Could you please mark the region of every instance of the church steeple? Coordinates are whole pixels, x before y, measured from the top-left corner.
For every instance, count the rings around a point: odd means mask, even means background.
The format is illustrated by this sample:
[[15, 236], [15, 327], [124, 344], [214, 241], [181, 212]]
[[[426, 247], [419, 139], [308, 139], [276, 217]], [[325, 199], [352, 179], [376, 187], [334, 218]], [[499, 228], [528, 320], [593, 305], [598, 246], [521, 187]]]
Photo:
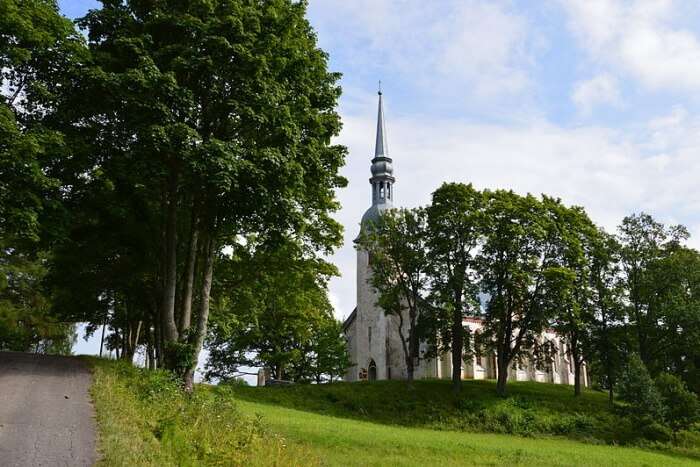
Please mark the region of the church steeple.
[[372, 176], [369, 181], [372, 187], [372, 206], [391, 207], [394, 195], [393, 190], [394, 179], [393, 172], [392, 159], [388, 157], [388, 148], [386, 135], [381, 86], [378, 91], [378, 105], [377, 126], [375, 150], [375, 154], [372, 160], [371, 170]]
[[377, 129], [376, 134], [375, 157], [380, 156], [388, 156], [388, 148], [386, 140], [386, 135], [384, 117], [382, 98], [381, 81], [378, 93], [378, 110]]

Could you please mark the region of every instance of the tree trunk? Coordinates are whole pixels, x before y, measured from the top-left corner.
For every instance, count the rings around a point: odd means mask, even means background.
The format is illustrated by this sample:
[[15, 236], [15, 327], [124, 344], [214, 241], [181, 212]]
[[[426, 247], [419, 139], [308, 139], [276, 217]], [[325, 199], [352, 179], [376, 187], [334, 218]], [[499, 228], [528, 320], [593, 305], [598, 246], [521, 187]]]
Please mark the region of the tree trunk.
[[614, 404], [614, 389], [613, 384], [609, 383], [608, 400], [610, 409], [611, 408], [613, 408]]
[[197, 207], [195, 202], [193, 205], [193, 210], [191, 226], [191, 233], [188, 248], [188, 252], [182, 297], [182, 307], [180, 315], [179, 332], [182, 334], [189, 329], [191, 322], [192, 299], [197, 253], [199, 232], [198, 228], [196, 211]]
[[103, 324], [101, 335], [100, 346], [99, 357], [102, 358], [103, 354], [103, 350], [105, 333], [106, 323], [106, 318], [105, 321]]
[[497, 380], [497, 394], [502, 397], [506, 395], [506, 386], [508, 375], [508, 361], [504, 357], [501, 352], [499, 352], [497, 358], [498, 377]]
[[191, 392], [193, 389], [193, 380], [199, 354], [202, 348], [204, 340], [206, 336], [209, 311], [210, 297], [213, 275], [213, 271], [216, 249], [215, 240], [212, 233], [206, 240], [204, 252], [205, 256], [204, 263], [203, 278], [200, 291], [199, 311], [193, 344], [193, 366], [186, 371], [184, 382], [184, 387], [186, 392]]
[[454, 393], [458, 394], [461, 390], [462, 384], [462, 350], [464, 347], [464, 336], [461, 303], [458, 299], [455, 304], [455, 310], [453, 311], [452, 334], [452, 384]]
[[579, 359], [574, 356], [574, 375], [575, 373], [574, 380], [575, 378], [574, 385], [574, 393], [575, 397], [579, 397], [581, 394], [581, 363]]
[[164, 343], [177, 341], [178, 335], [175, 319], [175, 304], [177, 280], [177, 175], [172, 168], [168, 177], [167, 196], [167, 211], [165, 227], [165, 255], [164, 266], [165, 278], [163, 286], [162, 315], [162, 338]]

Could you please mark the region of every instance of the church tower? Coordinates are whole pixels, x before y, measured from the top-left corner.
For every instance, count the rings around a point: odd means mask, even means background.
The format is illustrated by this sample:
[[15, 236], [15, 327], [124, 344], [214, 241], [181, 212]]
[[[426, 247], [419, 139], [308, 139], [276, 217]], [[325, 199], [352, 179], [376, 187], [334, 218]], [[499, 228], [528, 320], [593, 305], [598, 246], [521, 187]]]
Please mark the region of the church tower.
[[[344, 331], [348, 340], [348, 349], [353, 366], [349, 368], [345, 379], [349, 381], [400, 378], [405, 371], [399, 352], [391, 349], [396, 346], [394, 334], [398, 333], [393, 324], [394, 318], [388, 316], [376, 305], [377, 295], [369, 283], [371, 272], [370, 258], [366, 251], [357, 247], [357, 307], [344, 323]], [[371, 177], [369, 181], [371, 188], [371, 205], [362, 217], [360, 228], [365, 228], [369, 223], [377, 220], [382, 212], [393, 207], [395, 177], [394, 179], [392, 160], [389, 156], [381, 88], [378, 92], [378, 103], [376, 137], [374, 156], [371, 160]]]

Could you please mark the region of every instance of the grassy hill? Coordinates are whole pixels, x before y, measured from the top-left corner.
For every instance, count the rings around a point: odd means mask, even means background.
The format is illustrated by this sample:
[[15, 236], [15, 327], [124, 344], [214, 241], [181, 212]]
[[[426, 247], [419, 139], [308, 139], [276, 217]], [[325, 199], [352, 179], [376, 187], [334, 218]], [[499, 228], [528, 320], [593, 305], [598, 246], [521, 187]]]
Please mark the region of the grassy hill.
[[[420, 381], [411, 388], [400, 382], [352, 383], [262, 388], [235, 386], [199, 386], [192, 397], [183, 395], [166, 373], [140, 370], [124, 364], [92, 359], [95, 370], [92, 392], [100, 431], [99, 444], [102, 465], [156, 466], [179, 465], [339, 465], [631, 465], [697, 465], [700, 458], [693, 447], [662, 451], [599, 444], [602, 436], [617, 436], [634, 430], [630, 426], [614, 427], [623, 419], [607, 409], [604, 395], [587, 391], [579, 401], [573, 398], [570, 388], [532, 383], [514, 384], [509, 399], [496, 399], [491, 382], [466, 382], [464, 393], [458, 399], [451, 395], [448, 381]], [[500, 434], [465, 432], [474, 430], [507, 432], [527, 435]], [[559, 434], [588, 441], [568, 440], [552, 434]]]
[[387, 424], [443, 430], [472, 431], [525, 435], [555, 435], [606, 443], [627, 443], [639, 440], [642, 435], [636, 427], [616, 410], [609, 409], [606, 393], [584, 390], [581, 397], [575, 399], [572, 387], [531, 382], [509, 382], [509, 395], [506, 399], [496, 397], [494, 381], [464, 381], [462, 393], [457, 397], [452, 393], [450, 381], [442, 380], [417, 381], [411, 386], [399, 381], [380, 381], [369, 383], [341, 383], [326, 385], [302, 385], [266, 388], [238, 386], [232, 388], [237, 397], [246, 400], [282, 406], [322, 414]]
[[682, 456], [646, 451], [642, 449], [589, 444], [562, 439], [536, 439], [507, 435], [470, 433], [392, 426], [301, 411], [263, 403], [243, 402], [238, 405], [244, 413], [257, 414], [265, 425], [282, 436], [288, 446], [293, 446], [316, 457], [320, 465], [337, 466], [456, 466], [479, 465], [532, 466], [666, 466], [698, 466], [698, 461]]

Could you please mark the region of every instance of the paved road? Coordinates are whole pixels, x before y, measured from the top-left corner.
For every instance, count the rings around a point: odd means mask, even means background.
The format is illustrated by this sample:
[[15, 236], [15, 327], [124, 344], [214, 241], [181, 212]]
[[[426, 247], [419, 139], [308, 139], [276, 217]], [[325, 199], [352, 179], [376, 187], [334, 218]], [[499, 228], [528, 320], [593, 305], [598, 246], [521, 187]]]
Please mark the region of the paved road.
[[95, 462], [95, 432], [94, 413], [88, 394], [91, 376], [86, 364], [75, 358], [17, 353], [0, 352], [0, 466], [89, 466]]

